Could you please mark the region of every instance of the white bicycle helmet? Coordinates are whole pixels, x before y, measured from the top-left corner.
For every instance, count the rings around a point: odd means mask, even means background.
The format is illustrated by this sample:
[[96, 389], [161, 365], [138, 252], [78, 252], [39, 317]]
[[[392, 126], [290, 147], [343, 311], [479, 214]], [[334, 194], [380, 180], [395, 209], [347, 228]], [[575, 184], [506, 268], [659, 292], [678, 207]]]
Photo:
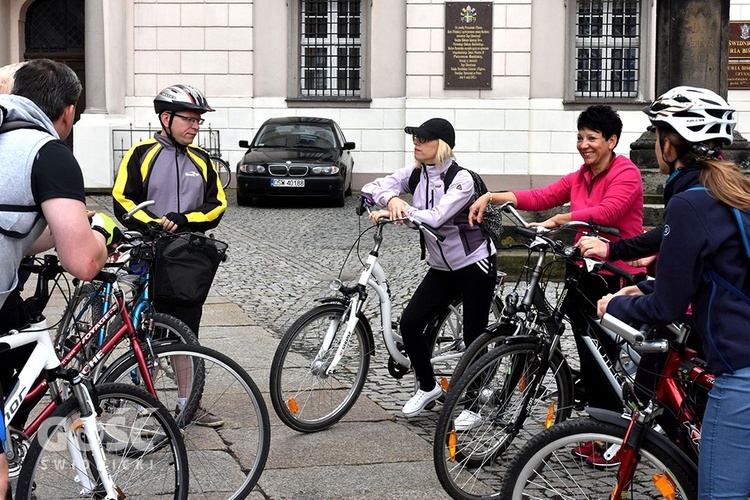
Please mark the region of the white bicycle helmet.
[[215, 111], [209, 105], [203, 94], [197, 89], [188, 85], [177, 84], [167, 87], [160, 92], [154, 100], [154, 108], [157, 114], [161, 114], [164, 111], [180, 111], [182, 110], [195, 111], [201, 114], [206, 112]]
[[736, 125], [733, 108], [720, 96], [711, 90], [686, 86], [679, 86], [670, 90], [658, 98], [644, 110], [653, 125], [666, 124], [670, 126], [681, 136], [686, 140], [693, 143], [700, 143], [712, 140], [721, 140], [727, 145], [733, 142], [733, 131]]

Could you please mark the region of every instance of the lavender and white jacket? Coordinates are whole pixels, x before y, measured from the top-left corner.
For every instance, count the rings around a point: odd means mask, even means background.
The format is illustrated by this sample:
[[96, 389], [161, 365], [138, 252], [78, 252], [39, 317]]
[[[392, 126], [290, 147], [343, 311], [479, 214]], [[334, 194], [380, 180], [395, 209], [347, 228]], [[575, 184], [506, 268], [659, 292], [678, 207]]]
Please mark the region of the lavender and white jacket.
[[[409, 215], [415, 219], [438, 229], [445, 237], [444, 242], [439, 242], [428, 236], [424, 239], [427, 252], [427, 262], [433, 268], [440, 270], [451, 271], [463, 268], [494, 255], [497, 251], [491, 241], [489, 253], [486, 238], [478, 226], [470, 227], [468, 221], [468, 209], [475, 200], [473, 180], [470, 173], [464, 170], [459, 170], [448, 189], [444, 188], [444, 176], [453, 159], [449, 158], [439, 165], [422, 165], [422, 169], [426, 169], [427, 175], [420, 175], [420, 180], [414, 191], [412, 203], [407, 209]], [[386, 206], [387, 202], [392, 196], [410, 193], [409, 182], [414, 166], [407, 166], [386, 177], [380, 178], [363, 186], [361, 194], [380, 206]]]

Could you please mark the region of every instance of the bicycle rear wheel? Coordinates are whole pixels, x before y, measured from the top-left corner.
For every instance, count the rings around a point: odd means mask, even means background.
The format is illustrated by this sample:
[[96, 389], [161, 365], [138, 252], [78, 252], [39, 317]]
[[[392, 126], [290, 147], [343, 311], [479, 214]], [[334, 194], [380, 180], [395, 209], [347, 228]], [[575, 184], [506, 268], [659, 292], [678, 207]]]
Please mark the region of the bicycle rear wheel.
[[231, 170], [227, 162], [222, 159], [218, 157], [211, 157], [211, 161], [212, 161], [216, 169], [218, 176], [223, 188], [226, 189], [230, 185], [231, 179]]
[[[276, 351], [271, 367], [270, 394], [274, 409], [281, 420], [290, 428], [303, 432], [314, 432], [326, 429], [342, 419], [355, 403], [363, 387], [369, 367], [371, 348], [368, 332], [362, 320], [358, 321], [350, 339], [346, 344], [343, 356], [332, 374], [326, 372], [337, 350], [346, 326], [349, 310], [343, 304], [324, 304], [309, 311], [299, 318], [285, 333]], [[326, 332], [335, 333], [329, 349], [322, 353], [321, 348]]]
[[[185, 405], [176, 415], [177, 423], [182, 430], [190, 465], [190, 497], [239, 499], [247, 496], [260, 478], [268, 456], [270, 441], [270, 420], [264, 400], [256, 384], [243, 368], [224, 354], [205, 347], [174, 344], [158, 346], [144, 352], [148, 359], [151, 376], [160, 401], [172, 410], [178, 407], [178, 397], [187, 397]], [[101, 377], [107, 381], [141, 383], [143, 379], [133, 357], [124, 357], [114, 363], [110, 371]], [[207, 416], [220, 417], [212, 421], [206, 420]]]
[[570, 415], [572, 399], [572, 382], [569, 368], [559, 351], [555, 352], [550, 368], [542, 370], [542, 356], [539, 342], [526, 342], [500, 346], [478, 360], [449, 390], [437, 423], [433, 452], [434, 465], [439, 479], [445, 490], [455, 498], [478, 498], [495, 493], [506, 465], [496, 459], [510, 447], [522, 430], [532, 435], [552, 423], [561, 421]]
[[[136, 499], [171, 498], [185, 500], [188, 496], [188, 459], [180, 431], [164, 406], [151, 396], [131, 385], [110, 384], [97, 387], [99, 406], [103, 410], [96, 421], [111, 477], [128, 498]], [[98, 473], [87, 458], [84, 439], [78, 437], [81, 432], [79, 403], [73, 398], [67, 400], [53, 413], [33, 439], [19, 476], [15, 499], [63, 499], [102, 498], [100, 491], [86, 491], [78, 476], [86, 476], [96, 484]], [[78, 456], [81, 460], [73, 460], [69, 449], [82, 452]]]
[[[562, 498], [595, 499], [610, 498], [615, 484], [618, 467], [592, 466], [588, 460], [573, 453], [574, 448], [594, 442], [599, 449], [615, 453], [623, 441], [626, 428], [588, 418], [568, 420], [535, 436], [519, 453], [510, 466], [500, 497], [505, 499], [544, 498]], [[692, 499], [697, 498], [696, 471], [688, 469], [670, 453], [647, 439], [639, 451], [640, 458], [626, 499], [652, 499], [659, 498]]]

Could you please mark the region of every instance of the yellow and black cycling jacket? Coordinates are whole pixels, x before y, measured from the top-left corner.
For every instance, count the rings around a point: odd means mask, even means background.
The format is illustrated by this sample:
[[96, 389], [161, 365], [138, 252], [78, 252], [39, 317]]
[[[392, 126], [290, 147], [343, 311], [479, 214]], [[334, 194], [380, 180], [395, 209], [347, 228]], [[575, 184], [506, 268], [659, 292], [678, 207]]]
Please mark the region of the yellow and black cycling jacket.
[[[130, 229], [141, 229], [150, 222], [160, 222], [163, 216], [171, 212], [181, 213], [187, 216], [189, 230], [204, 232], [217, 226], [227, 207], [226, 197], [215, 169], [206, 151], [194, 145], [177, 148], [165, 135], [157, 135], [132, 147], [122, 160], [113, 189], [113, 205], [116, 218]], [[136, 212], [130, 220], [123, 221], [122, 216], [140, 203], [147, 200], [154, 200], [156, 204]]]

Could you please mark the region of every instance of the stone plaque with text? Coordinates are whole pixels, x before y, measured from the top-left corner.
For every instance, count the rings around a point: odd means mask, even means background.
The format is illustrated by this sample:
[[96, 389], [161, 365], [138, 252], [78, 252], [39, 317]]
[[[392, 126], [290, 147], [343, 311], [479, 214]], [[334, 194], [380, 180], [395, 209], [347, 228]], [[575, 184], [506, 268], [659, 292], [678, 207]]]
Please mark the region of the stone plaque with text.
[[492, 89], [492, 2], [486, 1], [479, 2], [445, 2], [445, 50], [444, 89]]

